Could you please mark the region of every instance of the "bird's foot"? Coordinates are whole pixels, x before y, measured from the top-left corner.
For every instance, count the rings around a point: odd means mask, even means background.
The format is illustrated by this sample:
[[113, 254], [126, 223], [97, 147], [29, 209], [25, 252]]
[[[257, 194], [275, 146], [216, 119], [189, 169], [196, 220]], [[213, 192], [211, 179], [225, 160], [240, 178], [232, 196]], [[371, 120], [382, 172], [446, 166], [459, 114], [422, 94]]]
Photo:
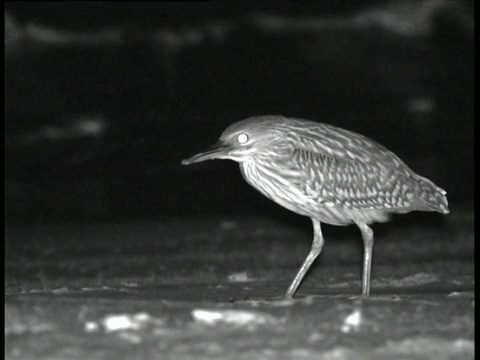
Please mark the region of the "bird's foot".
[[351, 296], [347, 299], [352, 300], [353, 300], [354, 303], [360, 303], [364, 301], [364, 300], [368, 300], [370, 296], [369, 294], [362, 294], [360, 295], [355, 295]]

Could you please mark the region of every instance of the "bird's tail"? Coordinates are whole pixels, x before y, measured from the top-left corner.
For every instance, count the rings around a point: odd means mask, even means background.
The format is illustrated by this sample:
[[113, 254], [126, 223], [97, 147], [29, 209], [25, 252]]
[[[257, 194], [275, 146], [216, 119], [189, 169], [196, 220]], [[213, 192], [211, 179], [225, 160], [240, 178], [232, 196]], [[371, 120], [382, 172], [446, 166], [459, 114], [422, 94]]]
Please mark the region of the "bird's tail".
[[446, 191], [436, 185], [430, 180], [419, 175], [416, 175], [417, 184], [419, 187], [419, 194], [418, 198], [421, 200], [427, 211], [436, 211], [445, 214], [449, 214], [448, 201], [446, 195]]

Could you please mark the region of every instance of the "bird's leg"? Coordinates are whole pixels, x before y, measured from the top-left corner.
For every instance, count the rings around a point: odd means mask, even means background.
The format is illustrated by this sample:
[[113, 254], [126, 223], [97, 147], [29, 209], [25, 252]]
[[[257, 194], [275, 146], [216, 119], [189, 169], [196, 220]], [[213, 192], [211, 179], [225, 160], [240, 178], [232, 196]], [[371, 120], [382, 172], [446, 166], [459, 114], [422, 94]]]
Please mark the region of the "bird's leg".
[[312, 219], [314, 231], [314, 237], [311, 249], [309, 253], [297, 274], [288, 289], [285, 295], [286, 298], [292, 298], [297, 290], [302, 280], [314, 261], [320, 253], [324, 244], [324, 240], [321, 229], [321, 225], [319, 221]]
[[372, 258], [373, 244], [374, 243], [373, 230], [366, 224], [362, 222], [356, 222], [361, 232], [364, 244], [363, 274], [362, 281], [362, 296], [368, 297], [370, 293], [370, 278]]

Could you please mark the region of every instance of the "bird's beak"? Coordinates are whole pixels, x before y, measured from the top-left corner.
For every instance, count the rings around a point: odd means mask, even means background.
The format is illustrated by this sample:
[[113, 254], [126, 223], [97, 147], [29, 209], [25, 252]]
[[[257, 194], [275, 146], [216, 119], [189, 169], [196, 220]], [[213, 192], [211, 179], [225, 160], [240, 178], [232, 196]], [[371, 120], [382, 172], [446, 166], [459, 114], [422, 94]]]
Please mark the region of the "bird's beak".
[[229, 153], [232, 149], [230, 146], [219, 140], [218, 142], [199, 153], [193, 156], [183, 160], [181, 162], [183, 165], [187, 165], [200, 162], [207, 160], [220, 159], [224, 159], [229, 157]]

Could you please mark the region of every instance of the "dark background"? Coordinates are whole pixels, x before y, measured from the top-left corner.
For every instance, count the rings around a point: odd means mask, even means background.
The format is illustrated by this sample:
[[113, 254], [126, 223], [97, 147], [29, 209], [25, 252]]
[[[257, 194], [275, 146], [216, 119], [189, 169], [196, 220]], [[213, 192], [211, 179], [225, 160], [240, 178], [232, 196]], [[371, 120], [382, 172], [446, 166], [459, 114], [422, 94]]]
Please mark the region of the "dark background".
[[[473, 118], [473, 1], [447, 0], [341, 1], [297, 2], [290, 1], [173, 3], [155, 2], [35, 2], [7, 3], [5, 16], [6, 84], [5, 135], [6, 153], [5, 359], [186, 359], [357, 358], [374, 359], [473, 359], [474, 343]], [[362, 133], [387, 146], [416, 171], [447, 190], [451, 212], [447, 215], [415, 212], [397, 217], [389, 224], [376, 224], [370, 298], [360, 298], [363, 244], [357, 227], [322, 226], [326, 244], [291, 302], [281, 298], [312, 245], [311, 221], [279, 207], [245, 183], [233, 161], [211, 161], [185, 167], [179, 161], [215, 142], [226, 126], [248, 116], [280, 114], [325, 122]], [[213, 324], [198, 317], [198, 309], [221, 320]]]
[[369, 1], [301, 3], [293, 2], [118, 3], [110, 2], [27, 2], [6, 4], [6, 96], [5, 129], [6, 151], [6, 220], [12, 222], [116, 221], [186, 216], [286, 213], [252, 189], [241, 179], [237, 164], [225, 160], [183, 167], [179, 161], [216, 141], [226, 125], [253, 115], [274, 114], [305, 118], [332, 124], [365, 134], [391, 149], [416, 171], [447, 190], [451, 209], [471, 204], [473, 195], [473, 1]]

